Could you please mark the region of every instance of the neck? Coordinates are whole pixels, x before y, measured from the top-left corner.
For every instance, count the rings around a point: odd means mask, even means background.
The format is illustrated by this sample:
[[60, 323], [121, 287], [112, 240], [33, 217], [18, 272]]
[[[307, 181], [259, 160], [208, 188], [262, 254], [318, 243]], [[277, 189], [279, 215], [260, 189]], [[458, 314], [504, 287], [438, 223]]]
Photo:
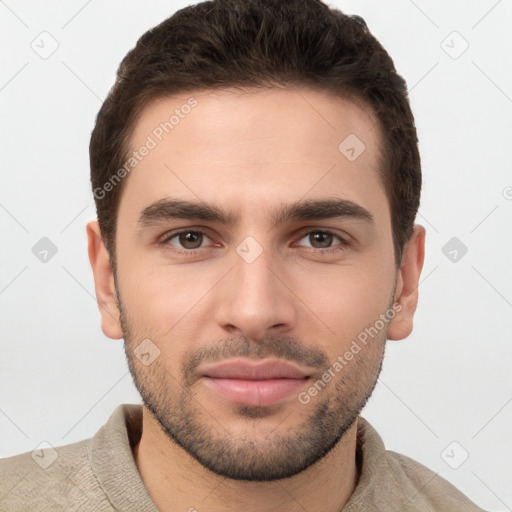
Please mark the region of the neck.
[[323, 459], [304, 471], [292, 477], [270, 482], [251, 482], [231, 480], [216, 474], [205, 468], [173, 441], [168, 438], [151, 414], [143, 406], [143, 426], [141, 439], [134, 449], [134, 458], [144, 483], [153, 501], [160, 512], [179, 510], [219, 512], [227, 510], [243, 510], [249, 512], [269, 512], [277, 509], [281, 512], [318, 512], [339, 512], [348, 501], [357, 483], [356, 447], [357, 419], [337, 444]]

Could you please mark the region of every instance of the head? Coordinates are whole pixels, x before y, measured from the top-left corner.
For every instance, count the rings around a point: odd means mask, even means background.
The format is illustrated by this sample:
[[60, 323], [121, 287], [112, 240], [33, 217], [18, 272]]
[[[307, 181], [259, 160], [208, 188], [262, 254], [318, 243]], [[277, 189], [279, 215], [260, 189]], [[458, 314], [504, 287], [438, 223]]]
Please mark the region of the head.
[[[423, 262], [424, 229], [414, 224], [420, 196], [421, 174], [415, 127], [404, 80], [396, 73], [393, 62], [359, 17], [348, 16], [315, 0], [268, 1], [222, 0], [188, 6], [142, 36], [120, 65], [117, 80], [99, 112], [90, 143], [91, 177], [99, 221], [88, 224], [89, 246], [104, 334], [115, 339], [124, 338], [129, 367], [146, 406], [167, 436], [210, 471], [238, 480], [270, 480], [291, 476], [322, 460], [353, 424], [376, 384], [387, 339], [402, 339], [410, 334], [417, 301], [417, 285]], [[227, 361], [287, 361], [302, 376], [293, 392], [276, 401], [259, 394], [253, 403], [225, 397], [207, 375], [213, 365]]]

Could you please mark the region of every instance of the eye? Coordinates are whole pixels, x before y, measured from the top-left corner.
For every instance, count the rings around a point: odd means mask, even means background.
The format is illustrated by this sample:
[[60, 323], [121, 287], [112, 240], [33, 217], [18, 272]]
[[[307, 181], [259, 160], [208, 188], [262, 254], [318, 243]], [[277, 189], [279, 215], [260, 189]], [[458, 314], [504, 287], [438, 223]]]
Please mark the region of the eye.
[[[301, 245], [317, 249], [328, 249], [333, 247], [333, 241], [337, 240], [340, 242], [334, 245], [345, 245], [345, 240], [339, 236], [329, 231], [316, 230], [310, 232], [305, 236], [299, 240], [298, 245]], [[304, 240], [306, 240], [306, 244], [299, 243]]]
[[168, 244], [176, 246], [181, 249], [190, 250], [198, 249], [203, 247], [203, 243], [208, 243], [206, 242], [211, 241], [208, 236], [204, 233], [200, 231], [194, 230], [185, 230], [171, 235], [167, 237], [162, 241], [162, 245], [166, 245]]

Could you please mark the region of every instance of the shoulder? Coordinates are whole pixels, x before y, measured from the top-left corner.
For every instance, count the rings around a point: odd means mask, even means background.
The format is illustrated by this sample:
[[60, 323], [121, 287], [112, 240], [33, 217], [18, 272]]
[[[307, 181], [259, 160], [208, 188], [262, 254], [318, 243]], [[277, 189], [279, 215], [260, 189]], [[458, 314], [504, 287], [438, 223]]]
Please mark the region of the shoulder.
[[377, 505], [382, 512], [400, 510], [404, 512], [485, 512], [451, 484], [439, 475], [420, 463], [404, 455], [386, 449], [381, 437], [368, 421], [361, 417], [358, 421], [357, 440], [357, 458], [360, 471], [359, 480], [355, 490], [344, 511], [351, 512], [368, 509]]
[[385, 453], [386, 463], [393, 478], [408, 498], [408, 506], [404, 510], [462, 512], [485, 512], [445, 479], [422, 464], [402, 454], [387, 450]]
[[92, 470], [90, 459], [90, 439], [59, 447], [47, 447], [0, 460], [0, 509], [4, 512], [30, 511], [35, 510], [39, 511], [80, 510], [112, 510], [106, 497], [99, 486]]

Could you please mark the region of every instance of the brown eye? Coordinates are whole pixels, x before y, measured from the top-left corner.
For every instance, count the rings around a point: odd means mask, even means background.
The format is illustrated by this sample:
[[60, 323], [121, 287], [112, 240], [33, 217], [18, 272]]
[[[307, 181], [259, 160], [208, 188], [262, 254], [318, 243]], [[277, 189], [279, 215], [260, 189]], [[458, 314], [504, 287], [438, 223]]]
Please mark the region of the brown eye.
[[191, 249], [195, 249], [200, 247], [203, 240], [203, 236], [201, 233], [193, 232], [187, 232], [183, 233], [180, 233], [178, 237], [179, 241], [184, 248]]
[[339, 245], [343, 243], [343, 239], [336, 235], [327, 231], [312, 231], [309, 233], [300, 240], [307, 242], [300, 245], [317, 249], [327, 249], [333, 246], [333, 242], [337, 239], [339, 243], [335, 243], [334, 245]]
[[176, 246], [180, 248], [191, 250], [197, 249], [202, 247], [205, 240], [209, 240], [207, 236], [203, 233], [198, 231], [190, 231], [184, 231], [175, 234], [167, 238], [163, 243], [168, 243]]
[[333, 235], [329, 233], [320, 232], [316, 232], [309, 235], [309, 240], [312, 247], [319, 248], [326, 248], [331, 246], [333, 239]]

